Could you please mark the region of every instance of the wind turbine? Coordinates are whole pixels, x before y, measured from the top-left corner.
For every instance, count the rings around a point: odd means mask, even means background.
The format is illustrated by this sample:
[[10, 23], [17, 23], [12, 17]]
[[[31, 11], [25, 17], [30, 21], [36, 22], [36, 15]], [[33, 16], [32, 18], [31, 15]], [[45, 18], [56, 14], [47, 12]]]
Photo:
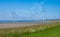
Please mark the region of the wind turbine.
[[11, 12], [13, 20], [14, 21], [16, 21], [20, 20], [20, 16], [17, 14], [15, 10], [12, 10]]
[[11, 14], [12, 14], [13, 21], [16, 21], [16, 15], [17, 15], [15, 11], [16, 10], [12, 10]]
[[45, 0], [41, 2], [40, 5], [42, 5], [42, 12], [41, 10], [42, 14], [42, 22], [44, 25], [45, 19], [45, 13], [46, 11], [43, 4], [48, 0]]
[[[44, 19], [46, 10], [45, 9], [43, 4], [47, 1], [45, 0], [40, 2], [39, 3], [39, 4], [32, 7], [32, 9], [36, 8], [38, 9], [34, 10], [36, 12], [32, 13], [36, 18], [37, 14], [36, 16], [37, 12], [39, 15], [41, 12], [42, 16], [41, 14], [42, 17], [42, 21], [44, 25]], [[38, 11], [39, 9], [39, 13]], [[35, 6], [36, 6], [36, 7], [35, 8]]]

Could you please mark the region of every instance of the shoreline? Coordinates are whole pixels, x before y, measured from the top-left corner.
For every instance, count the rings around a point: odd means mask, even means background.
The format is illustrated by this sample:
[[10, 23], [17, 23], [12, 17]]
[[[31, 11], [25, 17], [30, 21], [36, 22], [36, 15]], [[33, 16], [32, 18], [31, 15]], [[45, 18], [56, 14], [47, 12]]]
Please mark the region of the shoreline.
[[0, 28], [10, 28], [21, 27], [29, 26], [34, 25], [47, 25], [45, 24], [50, 25], [52, 22], [52, 24], [55, 23], [60, 23], [60, 21], [47, 21], [45, 22], [20, 22], [8, 23], [0, 23]]

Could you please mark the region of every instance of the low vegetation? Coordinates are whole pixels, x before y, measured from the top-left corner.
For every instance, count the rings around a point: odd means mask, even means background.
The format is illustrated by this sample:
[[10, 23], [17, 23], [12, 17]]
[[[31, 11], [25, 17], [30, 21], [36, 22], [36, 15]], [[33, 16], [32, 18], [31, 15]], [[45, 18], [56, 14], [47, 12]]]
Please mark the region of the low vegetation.
[[47, 24], [43, 24], [39, 25], [41, 24], [29, 26], [24, 27], [12, 28], [0, 29], [0, 37], [60, 37], [60, 23], [45, 23]]

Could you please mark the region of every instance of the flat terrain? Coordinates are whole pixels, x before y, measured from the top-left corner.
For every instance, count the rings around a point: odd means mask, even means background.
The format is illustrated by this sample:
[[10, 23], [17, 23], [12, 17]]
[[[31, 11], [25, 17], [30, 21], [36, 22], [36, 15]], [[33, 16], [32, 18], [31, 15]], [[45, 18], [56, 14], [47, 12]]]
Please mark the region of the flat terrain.
[[38, 23], [10, 23], [0, 24], [0, 37], [60, 37], [60, 21], [52, 21], [50, 22]]
[[45, 24], [44, 25], [48, 24], [48, 25], [52, 23], [60, 22], [60, 20], [52, 20], [54, 21], [50, 21], [40, 22], [26, 22], [14, 23], [3, 23], [1, 24], [0, 22], [0, 28], [9, 28], [20, 27], [28, 26], [35, 25], [39, 25], [37, 24], [41, 25]]
[[0, 28], [9, 28], [20, 27], [29, 26], [38, 24], [40, 23], [31, 23], [33, 22], [29, 23], [25, 23], [21, 22], [23, 23], [4, 23], [0, 24]]

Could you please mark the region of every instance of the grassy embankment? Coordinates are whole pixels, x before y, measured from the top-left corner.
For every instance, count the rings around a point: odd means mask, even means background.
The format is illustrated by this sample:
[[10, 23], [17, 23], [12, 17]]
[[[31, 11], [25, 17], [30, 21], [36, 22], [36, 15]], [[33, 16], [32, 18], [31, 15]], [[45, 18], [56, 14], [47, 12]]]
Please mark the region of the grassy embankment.
[[40, 24], [42, 25], [36, 25], [28, 26], [24, 27], [12, 28], [0, 29], [0, 37], [60, 37], [60, 23], [50, 23], [52, 24], [48, 23], [51, 25], [45, 24], [47, 25], [43, 24], [45, 25]]

